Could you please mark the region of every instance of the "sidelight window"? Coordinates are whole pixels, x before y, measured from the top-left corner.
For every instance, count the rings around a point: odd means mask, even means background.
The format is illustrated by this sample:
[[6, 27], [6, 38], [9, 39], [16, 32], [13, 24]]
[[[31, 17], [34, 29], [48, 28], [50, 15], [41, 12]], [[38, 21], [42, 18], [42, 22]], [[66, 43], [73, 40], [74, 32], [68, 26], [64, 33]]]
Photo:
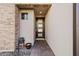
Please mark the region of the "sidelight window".
[[28, 13], [21, 13], [21, 19], [24, 20], [28, 20]]

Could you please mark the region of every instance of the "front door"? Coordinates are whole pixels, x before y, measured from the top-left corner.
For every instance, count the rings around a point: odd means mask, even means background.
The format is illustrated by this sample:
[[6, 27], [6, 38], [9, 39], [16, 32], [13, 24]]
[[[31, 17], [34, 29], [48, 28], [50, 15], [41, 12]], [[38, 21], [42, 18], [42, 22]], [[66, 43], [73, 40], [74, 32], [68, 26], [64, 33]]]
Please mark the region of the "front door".
[[44, 20], [45, 22], [44, 18], [36, 18], [36, 25], [35, 23], [36, 29], [36, 38], [45, 38], [45, 29]]

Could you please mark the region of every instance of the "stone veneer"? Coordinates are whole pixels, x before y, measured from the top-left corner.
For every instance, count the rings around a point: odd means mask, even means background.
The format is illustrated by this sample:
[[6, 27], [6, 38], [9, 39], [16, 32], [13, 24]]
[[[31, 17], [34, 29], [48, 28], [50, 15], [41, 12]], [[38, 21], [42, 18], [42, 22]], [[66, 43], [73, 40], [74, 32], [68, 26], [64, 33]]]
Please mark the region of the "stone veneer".
[[15, 5], [13, 4], [0, 4], [0, 52], [13, 51], [15, 50]]

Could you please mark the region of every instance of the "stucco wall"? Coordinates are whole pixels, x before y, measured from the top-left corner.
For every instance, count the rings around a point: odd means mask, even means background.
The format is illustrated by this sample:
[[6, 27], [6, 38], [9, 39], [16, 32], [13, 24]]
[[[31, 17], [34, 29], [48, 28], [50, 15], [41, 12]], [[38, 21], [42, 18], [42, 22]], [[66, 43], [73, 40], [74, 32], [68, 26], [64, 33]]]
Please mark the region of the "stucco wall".
[[58, 3], [56, 4], [52, 4], [52, 5], [46, 16], [46, 20], [45, 18], [46, 24], [46, 28], [45, 26], [46, 30], [46, 40], [53, 51], [56, 56], [72, 56], [73, 54], [73, 4], [71, 3], [67, 4], [69, 3], [64, 4], [66, 3], [62, 4], [61, 2], [60, 4]]
[[76, 6], [76, 39], [77, 37], [76, 42], [76, 50], [77, 48], [76, 53], [78, 57], [79, 55], [79, 3], [77, 3]]
[[25, 39], [25, 43], [32, 43], [33, 46], [34, 42], [34, 20], [35, 22], [34, 14], [34, 10], [20, 10], [20, 14], [21, 13], [23, 12], [28, 13], [28, 20], [22, 20], [20, 16], [20, 37], [24, 37]]
[[15, 5], [13, 4], [0, 4], [0, 52], [5, 51], [14, 51], [15, 49]]

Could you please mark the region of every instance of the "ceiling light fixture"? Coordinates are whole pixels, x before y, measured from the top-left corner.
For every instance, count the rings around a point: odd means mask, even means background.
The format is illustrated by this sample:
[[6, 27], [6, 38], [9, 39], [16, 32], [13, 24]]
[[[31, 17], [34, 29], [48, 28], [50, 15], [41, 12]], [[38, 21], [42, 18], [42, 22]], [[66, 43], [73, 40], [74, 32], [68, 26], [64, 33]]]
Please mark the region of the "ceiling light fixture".
[[42, 14], [42, 11], [40, 11], [40, 14]]

